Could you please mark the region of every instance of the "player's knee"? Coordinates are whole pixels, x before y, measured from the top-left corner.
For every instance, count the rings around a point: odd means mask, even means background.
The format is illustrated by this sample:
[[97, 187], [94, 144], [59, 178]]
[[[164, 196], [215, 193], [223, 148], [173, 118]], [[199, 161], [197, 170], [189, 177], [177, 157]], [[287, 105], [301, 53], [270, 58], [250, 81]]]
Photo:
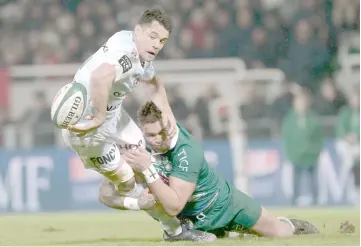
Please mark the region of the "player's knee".
[[102, 174], [115, 184], [121, 191], [129, 191], [126, 189], [131, 189], [133, 188], [135, 184], [134, 173], [130, 166], [122, 159], [115, 166], [108, 170], [102, 171]]

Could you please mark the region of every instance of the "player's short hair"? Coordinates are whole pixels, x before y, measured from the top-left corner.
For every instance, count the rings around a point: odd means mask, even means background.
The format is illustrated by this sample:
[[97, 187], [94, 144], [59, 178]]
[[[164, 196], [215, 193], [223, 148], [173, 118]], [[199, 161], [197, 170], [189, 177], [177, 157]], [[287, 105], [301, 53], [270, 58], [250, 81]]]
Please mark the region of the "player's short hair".
[[141, 124], [154, 123], [162, 119], [162, 114], [161, 110], [157, 107], [155, 103], [151, 101], [147, 101], [143, 106], [142, 105], [138, 111], [138, 118]]
[[172, 23], [170, 18], [169, 17], [162, 8], [161, 8], [157, 6], [152, 8], [151, 8], [144, 11], [140, 18], [138, 22], [138, 24], [149, 24], [153, 22], [154, 21], [158, 21], [170, 34], [172, 31]]

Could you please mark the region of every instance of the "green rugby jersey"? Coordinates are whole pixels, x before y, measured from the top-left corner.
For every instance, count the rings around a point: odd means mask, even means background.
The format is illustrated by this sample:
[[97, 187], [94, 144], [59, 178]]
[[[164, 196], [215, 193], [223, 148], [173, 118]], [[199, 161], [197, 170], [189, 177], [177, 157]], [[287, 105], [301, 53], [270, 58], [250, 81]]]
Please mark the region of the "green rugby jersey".
[[218, 198], [218, 202], [224, 200], [220, 198], [223, 198], [229, 194], [229, 189], [225, 180], [215, 173], [215, 171], [208, 164], [204, 156], [204, 151], [198, 141], [194, 139], [187, 130], [186, 130], [178, 123], [177, 125], [179, 129], [178, 139], [175, 147], [163, 154], [154, 155], [156, 160], [153, 164], [165, 183], [168, 183], [170, 175], [191, 183], [196, 184], [196, 188], [193, 194], [182, 211], [181, 214], [185, 216], [193, 216], [201, 212], [213, 204]]

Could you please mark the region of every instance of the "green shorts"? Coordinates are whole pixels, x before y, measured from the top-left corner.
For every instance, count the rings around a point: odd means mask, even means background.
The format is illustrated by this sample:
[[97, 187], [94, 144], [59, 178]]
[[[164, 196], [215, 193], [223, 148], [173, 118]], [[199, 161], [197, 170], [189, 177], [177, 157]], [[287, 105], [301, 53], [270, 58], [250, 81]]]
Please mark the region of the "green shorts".
[[214, 205], [202, 213], [197, 216], [191, 217], [191, 219], [194, 223], [194, 227], [199, 230], [211, 232], [225, 231], [235, 231], [242, 232], [252, 227], [257, 222], [261, 215], [261, 206], [253, 199], [247, 195], [233, 187], [233, 186], [227, 183], [229, 190], [225, 193], [220, 194]]

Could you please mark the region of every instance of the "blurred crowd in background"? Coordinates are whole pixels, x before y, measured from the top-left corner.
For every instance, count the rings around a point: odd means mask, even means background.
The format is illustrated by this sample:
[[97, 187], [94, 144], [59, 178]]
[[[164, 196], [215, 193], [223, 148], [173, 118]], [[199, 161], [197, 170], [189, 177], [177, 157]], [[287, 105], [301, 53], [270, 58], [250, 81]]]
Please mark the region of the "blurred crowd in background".
[[[247, 97], [239, 107], [241, 116], [248, 125], [247, 133], [249, 138], [271, 138], [281, 135], [284, 117], [291, 111], [295, 95], [304, 90], [309, 96], [304, 99], [311, 111], [318, 115], [337, 118], [345, 107], [359, 109], [354, 100], [355, 95], [340, 89], [339, 83], [351, 84], [349, 92], [358, 92], [359, 81], [336, 82], [333, 75], [341, 67], [337, 60], [340, 44], [352, 36], [359, 36], [359, 0], [217, 0], [184, 0], [180, 1], [160, 0], [110, 0], [106, 1], [92, 0], [39, 0], [35, 1], [21, 0], [3, 1], [0, 11], [1, 34], [0, 39], [0, 66], [5, 67], [21, 64], [40, 64], [81, 63], [95, 51], [114, 33], [123, 29], [131, 29], [146, 6], [157, 4], [163, 7], [173, 19], [174, 28], [171, 38], [158, 59], [233, 57], [241, 57], [249, 68], [279, 68], [287, 75], [277, 98], [272, 102], [266, 102], [265, 97], [252, 82], [244, 85], [241, 90], [247, 91]], [[179, 94], [175, 87], [168, 88], [169, 99], [176, 117], [201, 138], [215, 138], [223, 135], [213, 133], [210, 125], [209, 106], [211, 101], [220, 97], [216, 89], [211, 86], [191, 105], [187, 103], [186, 95]], [[33, 123], [36, 130], [37, 123], [49, 122], [49, 108], [50, 96], [39, 90], [34, 96], [34, 105], [19, 119], [9, 119], [6, 115], [6, 109], [2, 109], [2, 122]], [[325, 125], [326, 136], [335, 137], [337, 122], [323, 118], [320, 123]], [[133, 117], [140, 103], [133, 97], [129, 97], [125, 103]], [[257, 127], [260, 119], [271, 119], [275, 126], [270, 133], [269, 128]], [[37, 139], [40, 145], [50, 145], [53, 138]], [[359, 53], [359, 44], [350, 47], [349, 53]], [[219, 110], [220, 117], [227, 118], [224, 108]]]

